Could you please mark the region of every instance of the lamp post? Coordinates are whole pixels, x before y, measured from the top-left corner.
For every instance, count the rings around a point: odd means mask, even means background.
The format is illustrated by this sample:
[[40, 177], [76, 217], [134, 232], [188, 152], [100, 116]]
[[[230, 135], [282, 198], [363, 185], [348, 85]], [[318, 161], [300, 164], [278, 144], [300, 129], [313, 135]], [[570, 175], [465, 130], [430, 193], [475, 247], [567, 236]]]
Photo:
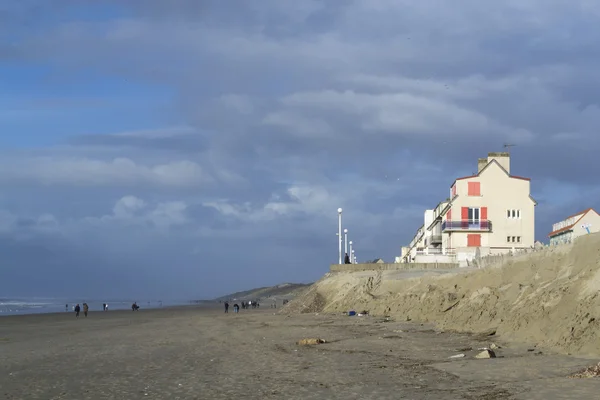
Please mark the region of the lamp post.
[[352, 250], [352, 263], [355, 264], [356, 264], [356, 261], [355, 250]]
[[347, 254], [348, 254], [348, 229], [344, 229], [344, 253]]
[[339, 264], [342, 264], [342, 212], [342, 208], [338, 208], [338, 239], [339, 259]]
[[352, 247], [353, 243], [352, 241], [349, 241], [349, 249], [350, 253], [349, 254], [350, 257], [350, 261], [353, 265], [353, 251]]

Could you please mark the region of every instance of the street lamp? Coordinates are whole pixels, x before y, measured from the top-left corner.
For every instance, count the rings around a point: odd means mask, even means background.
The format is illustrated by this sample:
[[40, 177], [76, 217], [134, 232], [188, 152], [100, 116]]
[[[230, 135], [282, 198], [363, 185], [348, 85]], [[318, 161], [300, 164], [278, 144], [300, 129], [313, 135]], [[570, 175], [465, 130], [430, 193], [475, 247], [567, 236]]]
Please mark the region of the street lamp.
[[344, 250], [345, 254], [348, 254], [348, 229], [344, 229]]
[[350, 252], [349, 254], [350, 258], [350, 262], [353, 263], [353, 251], [352, 247], [353, 243], [352, 241], [349, 241], [349, 248]]
[[356, 261], [355, 250], [352, 250], [352, 263], [355, 264], [356, 264]]
[[338, 238], [339, 258], [339, 264], [342, 264], [342, 212], [342, 208], [338, 208]]

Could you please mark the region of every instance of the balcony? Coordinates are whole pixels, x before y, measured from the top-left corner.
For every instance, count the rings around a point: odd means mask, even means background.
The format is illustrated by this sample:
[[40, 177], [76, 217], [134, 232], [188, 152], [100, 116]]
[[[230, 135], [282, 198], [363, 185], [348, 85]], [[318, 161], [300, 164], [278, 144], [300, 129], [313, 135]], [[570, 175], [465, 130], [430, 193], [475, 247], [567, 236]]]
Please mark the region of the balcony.
[[454, 220], [448, 221], [448, 220], [442, 223], [442, 232], [461, 231], [483, 231], [488, 232], [492, 231], [492, 225], [491, 221], [487, 220]]

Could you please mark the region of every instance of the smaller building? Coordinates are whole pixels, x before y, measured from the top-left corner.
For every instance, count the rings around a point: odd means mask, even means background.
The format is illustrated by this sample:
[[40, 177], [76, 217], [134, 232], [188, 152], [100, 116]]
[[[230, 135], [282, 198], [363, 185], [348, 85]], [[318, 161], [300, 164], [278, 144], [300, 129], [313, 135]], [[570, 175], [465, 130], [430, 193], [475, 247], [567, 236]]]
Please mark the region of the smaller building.
[[550, 239], [550, 245], [556, 245], [566, 243], [570, 243], [580, 236], [591, 233], [600, 232], [600, 216], [592, 207], [585, 210], [570, 216], [559, 222], [553, 224], [552, 232], [548, 236]]

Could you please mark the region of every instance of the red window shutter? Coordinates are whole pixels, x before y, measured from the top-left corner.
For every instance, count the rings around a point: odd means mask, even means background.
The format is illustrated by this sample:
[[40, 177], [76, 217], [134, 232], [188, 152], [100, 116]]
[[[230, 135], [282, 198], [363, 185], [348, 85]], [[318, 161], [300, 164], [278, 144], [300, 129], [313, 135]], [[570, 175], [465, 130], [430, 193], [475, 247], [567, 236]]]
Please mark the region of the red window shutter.
[[461, 210], [461, 224], [462, 228], [467, 228], [468, 226], [468, 207], [462, 207]]
[[452, 195], [453, 197], [456, 196], [456, 183], [452, 188]]
[[471, 234], [467, 235], [467, 246], [470, 247], [480, 247], [481, 245], [481, 235], [479, 234]]
[[468, 195], [471, 196], [480, 196], [480, 182], [468, 182]]
[[447, 213], [447, 215], [446, 219], [448, 220], [452, 220], [452, 209], [449, 209]]
[[481, 217], [480, 215], [481, 220], [487, 220], [487, 207], [481, 207]]

